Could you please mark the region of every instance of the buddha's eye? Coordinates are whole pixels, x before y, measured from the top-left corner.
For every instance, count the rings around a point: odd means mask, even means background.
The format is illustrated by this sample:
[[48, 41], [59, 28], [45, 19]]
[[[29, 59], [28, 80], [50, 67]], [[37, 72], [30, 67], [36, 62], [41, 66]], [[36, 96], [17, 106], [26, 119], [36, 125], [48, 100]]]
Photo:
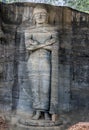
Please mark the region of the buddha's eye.
[[46, 17], [47, 15], [48, 14], [41, 12], [43, 13], [37, 13], [33, 16], [36, 17], [36, 18], [40, 16]]

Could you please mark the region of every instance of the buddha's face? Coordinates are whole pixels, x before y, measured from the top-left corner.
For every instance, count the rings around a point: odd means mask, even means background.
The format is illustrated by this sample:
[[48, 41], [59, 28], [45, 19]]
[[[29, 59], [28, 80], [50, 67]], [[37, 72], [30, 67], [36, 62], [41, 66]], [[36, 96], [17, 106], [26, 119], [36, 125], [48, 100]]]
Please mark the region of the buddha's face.
[[43, 24], [47, 23], [47, 13], [45, 9], [36, 9], [34, 13], [34, 19], [35, 17], [36, 24]]

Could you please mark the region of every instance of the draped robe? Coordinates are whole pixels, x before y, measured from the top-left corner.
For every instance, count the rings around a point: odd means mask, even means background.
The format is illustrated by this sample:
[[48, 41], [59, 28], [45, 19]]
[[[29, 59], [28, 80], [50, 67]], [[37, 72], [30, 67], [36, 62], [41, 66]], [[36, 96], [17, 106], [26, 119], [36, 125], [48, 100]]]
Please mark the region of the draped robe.
[[[26, 48], [30, 53], [27, 64], [29, 78], [30, 86], [31, 84], [33, 102], [33, 109], [43, 111], [48, 111], [53, 114], [56, 113], [58, 113], [58, 72], [58, 54], [59, 46], [58, 33], [57, 29], [49, 25], [45, 25], [47, 26], [39, 27], [35, 27], [29, 28], [29, 29], [25, 31], [25, 42]], [[31, 41], [35, 41], [39, 44], [35, 47], [30, 45], [29, 42]], [[44, 48], [48, 46], [52, 47], [51, 48], [51, 50], [50, 50]], [[51, 43], [50, 40], [53, 39], [56, 41], [53, 43]], [[47, 43], [46, 45], [46, 41], [49, 41], [48, 45]]]

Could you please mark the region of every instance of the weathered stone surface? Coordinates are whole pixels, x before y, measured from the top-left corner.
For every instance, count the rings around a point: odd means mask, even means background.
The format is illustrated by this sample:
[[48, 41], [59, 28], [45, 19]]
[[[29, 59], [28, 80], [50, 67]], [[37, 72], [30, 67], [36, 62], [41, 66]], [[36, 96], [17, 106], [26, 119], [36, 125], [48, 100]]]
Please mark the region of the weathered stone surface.
[[0, 116], [0, 130], [9, 130], [9, 128], [6, 122], [5, 123], [5, 119]]
[[69, 130], [81, 130], [79, 129], [84, 130], [88, 130], [89, 128], [89, 123], [87, 122], [79, 122], [79, 123], [75, 125], [68, 129]]
[[28, 127], [18, 126], [14, 126], [13, 128], [13, 126], [9, 129], [12, 130], [64, 130], [63, 126], [57, 127], [58, 126], [52, 127]]
[[27, 119], [23, 120], [25, 119], [21, 119], [18, 121], [20, 125], [21, 124], [27, 126], [41, 127], [46, 127], [59, 126], [63, 124], [64, 123], [60, 120], [56, 121], [44, 120], [40, 119], [42, 120], [33, 120], [29, 119], [25, 120]]
[[[55, 7], [50, 5], [46, 5], [49, 11], [49, 23], [56, 26], [57, 24], [59, 31], [59, 40], [60, 44], [59, 55], [59, 109], [60, 113], [64, 111], [75, 110], [76, 108], [80, 108], [84, 107], [85, 109], [89, 108], [89, 14], [88, 14], [81, 12], [65, 7]], [[0, 34], [2, 34], [0, 37], [0, 111], [4, 112], [11, 112], [12, 110], [18, 113], [19, 115], [19, 112], [32, 114], [32, 104], [31, 89], [29, 86], [28, 71], [26, 67], [28, 56], [26, 51], [24, 37], [24, 33], [23, 31], [26, 27], [31, 26], [34, 24], [34, 20], [32, 18], [32, 14], [33, 8], [37, 5], [32, 3], [28, 3], [4, 4], [0, 3]]]

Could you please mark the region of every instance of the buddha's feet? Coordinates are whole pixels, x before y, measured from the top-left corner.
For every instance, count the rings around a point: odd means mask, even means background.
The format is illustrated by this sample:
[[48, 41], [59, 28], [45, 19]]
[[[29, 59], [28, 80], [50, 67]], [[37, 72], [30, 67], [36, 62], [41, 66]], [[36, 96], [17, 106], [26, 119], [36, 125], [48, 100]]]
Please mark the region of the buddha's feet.
[[49, 113], [44, 113], [45, 120], [51, 120]]
[[34, 120], [38, 120], [40, 118], [41, 114], [41, 112], [40, 111], [36, 111], [36, 114], [31, 118]]

